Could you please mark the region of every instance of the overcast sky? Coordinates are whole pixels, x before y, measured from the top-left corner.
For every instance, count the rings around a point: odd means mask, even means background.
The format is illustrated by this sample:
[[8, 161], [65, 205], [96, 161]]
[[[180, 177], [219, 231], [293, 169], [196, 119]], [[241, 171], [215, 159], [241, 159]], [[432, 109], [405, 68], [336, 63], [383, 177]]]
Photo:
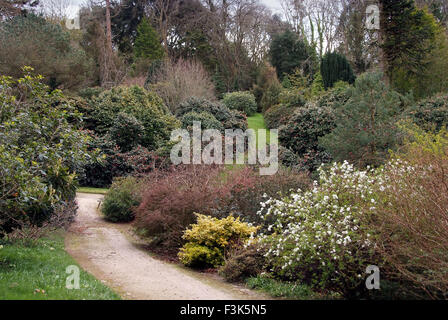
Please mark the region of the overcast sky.
[[[268, 7], [274, 12], [280, 12], [281, 10], [280, 0], [259, 0]], [[68, 14], [69, 14], [72, 19], [74, 14], [75, 15], [78, 10], [79, 5], [85, 3], [85, 0], [71, 0], [72, 4], [68, 10]]]

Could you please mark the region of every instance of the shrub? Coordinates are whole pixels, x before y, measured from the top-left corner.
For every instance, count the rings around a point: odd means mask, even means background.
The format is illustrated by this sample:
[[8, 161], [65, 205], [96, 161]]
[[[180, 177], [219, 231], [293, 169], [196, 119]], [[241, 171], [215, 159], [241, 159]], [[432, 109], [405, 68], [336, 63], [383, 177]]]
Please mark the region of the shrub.
[[247, 130], [247, 117], [236, 110], [231, 110], [223, 104], [219, 102], [214, 102], [206, 100], [201, 98], [191, 97], [181, 104], [177, 110], [176, 117], [181, 118], [186, 114], [191, 112], [200, 113], [205, 112], [209, 113], [215, 117], [218, 121], [222, 123], [224, 129], [238, 129]]
[[119, 146], [113, 141], [109, 135], [99, 136], [93, 135], [92, 139], [89, 143], [89, 150], [98, 150], [103, 156], [102, 162], [94, 161], [85, 165], [80, 173], [80, 184], [84, 186], [104, 188], [110, 186], [114, 178], [132, 175], [140, 176], [150, 172], [156, 168], [163, 167], [167, 161], [165, 155], [159, 155], [159, 151], [151, 151], [141, 146], [137, 146], [133, 149], [127, 152], [122, 152]]
[[191, 226], [191, 229], [186, 230], [183, 237], [187, 242], [179, 253], [179, 259], [186, 266], [199, 268], [216, 267], [223, 264], [225, 257], [229, 250], [244, 243], [249, 237], [257, 232], [257, 228], [242, 222], [237, 217], [236, 219], [232, 216], [223, 219], [219, 219], [203, 215], [197, 214], [197, 223]]
[[399, 284], [397, 290], [400, 296], [415, 298], [436, 299], [447, 299], [448, 281], [446, 270], [448, 263], [448, 217], [446, 213], [448, 209], [448, 190], [447, 186], [448, 154], [448, 131], [444, 128], [438, 133], [428, 133], [416, 127], [404, 127], [408, 134], [406, 142], [399, 152], [392, 155], [392, 159], [381, 172], [387, 182], [384, 186], [378, 185], [374, 192], [379, 193], [382, 201], [375, 205], [376, 219], [371, 220], [372, 227], [377, 231], [377, 247], [384, 261], [384, 265], [381, 271], [383, 277]]
[[289, 149], [301, 157], [302, 156], [311, 151], [319, 151], [318, 142], [319, 137], [322, 137], [331, 132], [335, 126], [335, 116], [333, 110], [327, 107], [317, 107], [314, 103], [310, 103], [305, 107], [296, 109], [296, 110], [286, 125], [280, 128], [279, 133], [279, 140], [281, 145]]
[[348, 84], [344, 85], [335, 85], [335, 87], [330, 89], [321, 95], [316, 99], [316, 105], [319, 107], [328, 107], [332, 109], [337, 109], [346, 104], [350, 97], [350, 93]]
[[[221, 197], [220, 205], [215, 212], [221, 217], [226, 217], [229, 213], [239, 217], [244, 221], [251, 223], [255, 225], [259, 225], [263, 228], [267, 227], [265, 222], [256, 214], [260, 208], [260, 203], [265, 200], [265, 196], [272, 197], [276, 197], [280, 194], [288, 194], [293, 190], [308, 190], [312, 184], [307, 174], [303, 173], [298, 173], [286, 168], [279, 168], [277, 174], [270, 176], [260, 176], [257, 172], [246, 167], [242, 169], [233, 169], [229, 174], [229, 180], [232, 179], [233, 183], [232, 189], [229, 197]], [[240, 178], [237, 181], [235, 177]]]
[[231, 110], [237, 110], [244, 113], [248, 116], [253, 115], [257, 110], [257, 106], [255, 96], [249, 92], [235, 92], [229, 93], [224, 95], [223, 103]]
[[282, 279], [298, 281], [318, 289], [331, 290], [342, 294], [346, 297], [353, 297], [365, 294], [365, 281], [363, 277], [366, 266], [376, 262], [374, 254], [373, 236], [369, 232], [369, 226], [363, 222], [368, 219], [369, 212], [364, 212], [360, 208], [373, 207], [378, 202], [377, 195], [371, 191], [374, 180], [369, 172], [358, 171], [347, 163], [341, 164], [334, 164], [328, 172], [320, 168], [320, 186], [316, 185], [311, 191], [294, 193], [279, 200], [269, 199], [262, 204], [262, 208], [259, 213], [263, 218], [272, 221], [267, 232], [260, 237], [261, 243], [267, 246], [267, 259], [273, 266], [274, 274]]
[[217, 195], [224, 196], [225, 192], [224, 188], [217, 178], [221, 174], [221, 169], [211, 166], [187, 166], [185, 167], [177, 167], [168, 172], [164, 173], [157, 171], [152, 172], [145, 181], [142, 191], [142, 202], [136, 211], [136, 217], [135, 226], [141, 231], [142, 235], [150, 238], [152, 243], [172, 252], [183, 245], [182, 236], [185, 229], [191, 224], [195, 222], [195, 218], [194, 213], [201, 211], [207, 214], [212, 214], [212, 209], [216, 202]]
[[286, 90], [282, 90], [280, 94], [279, 95], [279, 100], [280, 104], [283, 104], [289, 107], [301, 107], [305, 106], [306, 102], [305, 96], [303, 90], [297, 89], [290, 89]]
[[382, 80], [381, 72], [361, 75], [356, 81], [354, 87], [349, 89], [350, 98], [347, 103], [339, 108], [336, 113], [337, 117], [337, 127], [324, 137], [320, 137], [320, 146], [324, 149], [337, 161], [347, 160], [360, 166], [373, 165], [378, 165], [384, 162], [389, 150], [394, 148], [399, 139], [396, 122], [408, 103], [407, 98], [390, 89]]
[[0, 174], [1, 178], [0, 187], [0, 231], [10, 232], [13, 228], [30, 224], [40, 226], [54, 215], [57, 207], [63, 205], [67, 205], [74, 199], [76, 191], [76, 172], [90, 159], [96, 158], [96, 153], [88, 154], [87, 149], [88, 136], [83, 132], [79, 130], [81, 115], [65, 102], [65, 98], [59, 90], [52, 91], [42, 83], [42, 76], [32, 76], [32, 68], [24, 68], [25, 76], [16, 81], [8, 77], [0, 77]]
[[278, 155], [280, 163], [284, 166], [292, 168], [297, 166], [299, 161], [299, 156], [297, 155], [289, 149], [286, 148], [282, 146], [279, 146], [279, 150]]
[[264, 116], [265, 122], [268, 128], [271, 129], [277, 129], [281, 127], [282, 125], [286, 125], [291, 118], [293, 114], [295, 109], [290, 107], [290, 106], [283, 104], [279, 104], [277, 105], [270, 108], [270, 109], [265, 112]]
[[220, 122], [211, 114], [207, 112], [204, 111], [200, 113], [194, 112], [190, 112], [186, 114], [182, 117], [182, 127], [186, 129], [192, 129], [193, 125], [195, 121], [201, 122], [202, 130], [210, 129], [214, 129], [219, 130], [223, 132], [224, 128], [221, 122]]
[[166, 60], [158, 65], [154, 71], [149, 76], [146, 87], [156, 92], [163, 100], [174, 115], [181, 103], [193, 96], [204, 99], [211, 100], [215, 100], [215, 89], [212, 80], [207, 72], [199, 61], [179, 59], [175, 62], [170, 60]]
[[219, 273], [229, 282], [239, 282], [244, 280], [250, 277], [255, 277], [262, 273], [265, 269], [265, 263], [266, 264], [263, 250], [255, 244], [252, 244], [247, 247], [237, 249], [229, 255], [231, 256], [225, 260], [224, 266], [220, 268]]
[[117, 116], [112, 127], [110, 128], [109, 133], [111, 138], [123, 152], [127, 152], [138, 146], [140, 143], [144, 134], [145, 129], [141, 122], [136, 119], [133, 115], [129, 115], [121, 112]]
[[141, 138], [141, 145], [150, 150], [154, 150], [164, 145], [170, 138], [171, 131], [180, 126], [179, 122], [171, 115], [161, 99], [157, 95], [142, 88], [136, 86], [128, 88], [122, 87], [117, 87], [102, 93], [97, 98], [92, 101], [93, 107], [93, 112], [87, 116], [96, 123], [95, 130], [98, 134], [104, 135], [114, 126], [117, 116], [121, 113], [132, 116], [142, 124], [144, 128]]
[[408, 114], [412, 117], [414, 122], [419, 126], [428, 130], [429, 129], [439, 131], [440, 129], [448, 124], [448, 94], [441, 94], [421, 101], [416, 105], [407, 110], [407, 114]]
[[141, 200], [139, 184], [136, 178], [132, 177], [128, 177], [123, 179], [116, 179], [105, 196], [101, 208], [103, 214], [108, 221], [115, 222], [128, 222], [134, 220], [134, 213], [133, 211], [134, 207], [138, 206]]

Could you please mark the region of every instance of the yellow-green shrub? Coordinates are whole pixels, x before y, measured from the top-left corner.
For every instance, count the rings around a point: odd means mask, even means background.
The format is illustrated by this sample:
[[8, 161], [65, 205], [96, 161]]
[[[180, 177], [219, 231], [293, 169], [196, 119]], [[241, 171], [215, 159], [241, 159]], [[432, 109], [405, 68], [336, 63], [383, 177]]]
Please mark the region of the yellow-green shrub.
[[192, 225], [191, 229], [186, 230], [183, 237], [187, 242], [181, 249], [178, 255], [181, 262], [187, 266], [200, 268], [209, 267], [216, 267], [223, 264], [226, 253], [231, 249], [241, 244], [245, 241], [249, 239], [251, 235], [257, 232], [258, 228], [240, 221], [240, 219], [229, 216], [223, 219], [219, 219], [199, 214], [196, 214], [197, 218], [197, 223]]

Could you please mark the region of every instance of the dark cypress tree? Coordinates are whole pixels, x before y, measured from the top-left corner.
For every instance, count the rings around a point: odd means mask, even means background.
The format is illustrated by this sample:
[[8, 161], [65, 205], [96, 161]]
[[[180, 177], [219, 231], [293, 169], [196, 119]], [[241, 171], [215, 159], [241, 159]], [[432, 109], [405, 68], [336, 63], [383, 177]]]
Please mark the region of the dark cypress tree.
[[343, 81], [347, 82], [351, 84], [355, 81], [355, 76], [353, 72], [352, 68], [345, 56], [337, 53], [326, 53], [322, 59], [321, 64], [321, 72], [325, 89], [331, 88], [338, 81]]

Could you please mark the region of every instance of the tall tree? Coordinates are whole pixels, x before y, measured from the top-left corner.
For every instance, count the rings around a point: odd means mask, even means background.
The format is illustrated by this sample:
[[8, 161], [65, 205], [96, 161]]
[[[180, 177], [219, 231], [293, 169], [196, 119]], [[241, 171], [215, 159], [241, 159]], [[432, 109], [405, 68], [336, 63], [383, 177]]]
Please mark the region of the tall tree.
[[352, 70], [351, 66], [346, 57], [340, 54], [336, 53], [327, 53], [322, 59], [320, 69], [325, 89], [331, 88], [338, 81], [343, 81], [347, 82], [351, 84], [355, 81], [355, 77]]
[[427, 52], [431, 50], [431, 44], [435, 37], [436, 31], [436, 26], [424, 10], [416, 8], [414, 0], [380, 0], [381, 24], [381, 43], [383, 67], [388, 79], [393, 81], [394, 70], [401, 69], [407, 70], [411, 74], [417, 74], [423, 71], [425, 67], [424, 60]]
[[162, 58], [165, 52], [163, 48], [160, 43], [160, 39], [155, 31], [149, 23], [148, 19], [144, 18], [138, 27], [137, 32], [137, 36], [135, 41], [134, 50], [134, 54], [136, 58], [145, 58], [154, 61]]

